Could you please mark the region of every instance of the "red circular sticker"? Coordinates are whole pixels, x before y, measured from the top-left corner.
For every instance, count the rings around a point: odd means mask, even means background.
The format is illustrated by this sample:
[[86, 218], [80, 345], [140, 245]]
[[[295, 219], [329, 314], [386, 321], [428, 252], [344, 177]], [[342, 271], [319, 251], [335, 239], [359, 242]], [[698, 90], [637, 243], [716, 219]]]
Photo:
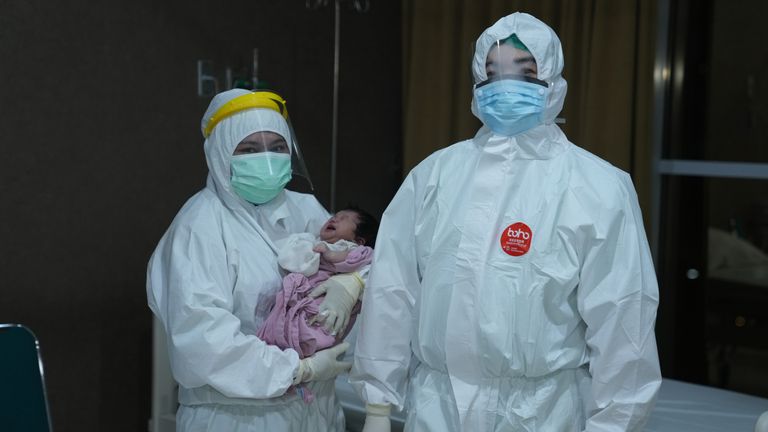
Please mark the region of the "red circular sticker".
[[500, 241], [502, 250], [509, 255], [514, 256], [520, 256], [525, 254], [529, 251], [532, 239], [532, 231], [525, 223], [517, 222], [506, 227], [501, 235]]

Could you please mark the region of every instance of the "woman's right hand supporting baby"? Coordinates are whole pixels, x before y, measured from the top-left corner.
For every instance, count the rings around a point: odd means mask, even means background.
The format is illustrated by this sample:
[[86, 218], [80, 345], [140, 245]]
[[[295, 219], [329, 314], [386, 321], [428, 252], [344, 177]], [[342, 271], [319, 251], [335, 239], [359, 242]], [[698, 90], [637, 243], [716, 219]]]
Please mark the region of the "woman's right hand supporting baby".
[[349, 343], [345, 342], [330, 348], [315, 353], [315, 354], [300, 361], [298, 370], [293, 382], [294, 385], [310, 381], [320, 381], [332, 379], [341, 374], [350, 370], [352, 363], [337, 360], [338, 357], [346, 352], [349, 347]]

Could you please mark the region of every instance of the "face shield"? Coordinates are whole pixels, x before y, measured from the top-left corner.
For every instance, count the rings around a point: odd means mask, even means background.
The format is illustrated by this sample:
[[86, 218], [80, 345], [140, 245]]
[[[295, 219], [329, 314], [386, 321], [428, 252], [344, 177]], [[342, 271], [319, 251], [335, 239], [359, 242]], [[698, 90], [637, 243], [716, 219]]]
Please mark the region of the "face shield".
[[226, 118], [242, 113], [247, 112], [247, 130], [239, 136], [245, 135], [233, 148], [231, 161], [233, 170], [244, 161], [256, 161], [262, 171], [271, 178], [303, 178], [312, 190], [313, 186], [289, 118], [285, 100], [275, 93], [268, 91], [249, 91], [241, 90], [233, 94], [234, 97], [220, 104], [212, 105], [204, 117], [201, 127], [203, 135], [207, 138], [214, 133], [218, 124]]
[[538, 79], [538, 69], [536, 59], [523, 43], [514, 34], [508, 38], [494, 42], [488, 52], [485, 64], [486, 79], [475, 84], [474, 93], [478, 114], [482, 122], [496, 134], [504, 136], [515, 136], [544, 123], [543, 113], [546, 107], [550, 84]]

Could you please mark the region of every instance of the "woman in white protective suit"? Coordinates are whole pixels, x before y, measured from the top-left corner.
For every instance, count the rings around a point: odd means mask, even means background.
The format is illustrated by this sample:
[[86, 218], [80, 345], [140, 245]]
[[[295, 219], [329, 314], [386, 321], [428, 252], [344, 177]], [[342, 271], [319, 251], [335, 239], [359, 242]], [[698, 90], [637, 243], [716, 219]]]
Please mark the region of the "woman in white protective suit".
[[351, 381], [367, 404], [366, 432], [389, 431], [389, 407], [407, 407], [406, 431], [641, 431], [661, 383], [654, 333], [658, 288], [635, 191], [628, 175], [570, 142], [553, 121], [562, 108], [566, 92], [561, 45], [554, 31], [531, 15], [516, 13], [501, 19], [479, 37], [472, 66], [475, 83], [472, 110], [485, 124], [473, 138], [433, 153], [409, 174], [382, 217], [374, 260], [365, 295]]
[[[264, 431], [344, 431], [344, 417], [334, 391], [334, 376], [349, 369], [351, 363], [336, 360], [349, 346], [344, 343], [301, 360], [296, 351], [267, 345], [255, 335], [274, 303], [275, 294], [281, 287], [282, 276], [277, 262], [276, 243], [293, 233], [318, 231], [329, 215], [313, 196], [284, 190], [293, 173], [307, 175], [290, 125], [284, 99], [272, 92], [235, 89], [221, 93], [214, 97], [202, 120], [204, 147], [209, 173], [206, 187], [188, 200], [160, 241], [149, 263], [147, 289], [149, 307], [162, 322], [167, 335], [172, 374], [179, 385], [179, 409], [177, 415], [177, 430], [186, 432], [207, 431], [249, 432]], [[333, 317], [349, 315], [344, 305], [350, 295], [356, 299], [361, 288], [356, 280], [342, 276], [329, 285], [320, 310]], [[303, 382], [314, 395], [314, 401], [308, 404], [290, 387]]]

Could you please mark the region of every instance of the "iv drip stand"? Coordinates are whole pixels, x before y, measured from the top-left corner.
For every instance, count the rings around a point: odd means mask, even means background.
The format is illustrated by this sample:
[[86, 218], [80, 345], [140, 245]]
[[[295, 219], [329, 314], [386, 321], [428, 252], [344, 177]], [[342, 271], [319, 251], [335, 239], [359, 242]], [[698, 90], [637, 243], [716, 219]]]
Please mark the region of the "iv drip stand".
[[[335, 213], [336, 205], [336, 180], [337, 166], [338, 144], [338, 115], [339, 71], [340, 49], [340, 9], [341, 3], [346, 0], [334, 0], [334, 47], [333, 80], [332, 115], [331, 154], [330, 181], [330, 211]], [[360, 13], [364, 13], [368, 11], [370, 7], [370, 0], [351, 0], [354, 9]], [[306, 0], [306, 6], [308, 9], [315, 10], [328, 5], [329, 0]]]

